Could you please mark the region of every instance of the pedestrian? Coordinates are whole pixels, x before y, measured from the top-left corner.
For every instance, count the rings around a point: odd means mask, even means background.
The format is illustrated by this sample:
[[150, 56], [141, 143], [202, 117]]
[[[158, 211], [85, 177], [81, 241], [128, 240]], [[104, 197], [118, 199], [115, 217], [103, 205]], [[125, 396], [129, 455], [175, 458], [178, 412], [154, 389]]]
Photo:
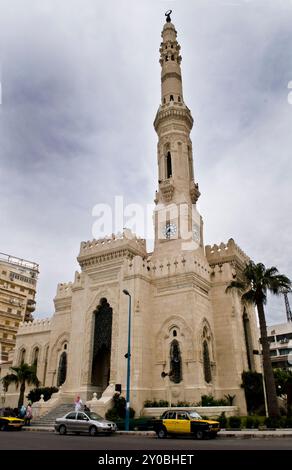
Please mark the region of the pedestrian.
[[86, 412], [90, 412], [90, 409], [85, 403], [84, 408], [85, 413]]
[[32, 418], [32, 410], [31, 403], [28, 403], [27, 409], [26, 410], [25, 421], [25, 425], [26, 425], [30, 426], [30, 422]]
[[83, 403], [79, 395], [78, 395], [75, 400], [75, 412], [79, 412], [81, 410]]
[[26, 408], [24, 404], [23, 403], [19, 410], [19, 418], [24, 419], [26, 415]]

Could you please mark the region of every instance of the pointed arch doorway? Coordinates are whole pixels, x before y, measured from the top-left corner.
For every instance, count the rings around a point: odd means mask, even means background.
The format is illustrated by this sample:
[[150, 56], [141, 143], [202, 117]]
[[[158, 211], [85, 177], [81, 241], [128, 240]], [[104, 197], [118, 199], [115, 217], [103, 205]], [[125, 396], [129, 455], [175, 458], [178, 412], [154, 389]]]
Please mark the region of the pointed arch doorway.
[[97, 396], [100, 397], [109, 384], [110, 376], [111, 350], [112, 322], [112, 309], [106, 298], [102, 298], [96, 309], [93, 313], [95, 317], [94, 320], [94, 334], [93, 345], [92, 368], [92, 372], [91, 381], [96, 390]]

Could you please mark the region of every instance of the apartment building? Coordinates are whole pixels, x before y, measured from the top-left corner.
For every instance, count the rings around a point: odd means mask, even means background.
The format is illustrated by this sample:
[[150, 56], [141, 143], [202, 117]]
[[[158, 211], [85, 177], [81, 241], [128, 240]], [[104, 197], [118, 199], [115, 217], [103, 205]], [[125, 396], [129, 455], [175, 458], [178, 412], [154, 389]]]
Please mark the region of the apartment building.
[[2, 253], [0, 253], [0, 363], [8, 360], [9, 353], [15, 346], [16, 335], [20, 322], [26, 322], [34, 320], [32, 314], [35, 309], [35, 300], [37, 281], [39, 270], [39, 264]]

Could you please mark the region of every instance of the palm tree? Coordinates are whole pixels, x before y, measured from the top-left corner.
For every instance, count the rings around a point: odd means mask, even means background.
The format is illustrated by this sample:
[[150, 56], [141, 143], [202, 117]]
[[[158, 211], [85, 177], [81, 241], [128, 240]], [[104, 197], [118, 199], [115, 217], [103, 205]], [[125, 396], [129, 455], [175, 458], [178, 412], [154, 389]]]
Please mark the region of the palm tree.
[[264, 378], [266, 387], [267, 405], [269, 416], [274, 417], [279, 416], [279, 409], [276, 392], [275, 383], [270, 356], [264, 307], [267, 301], [267, 292], [277, 295], [282, 294], [284, 289], [291, 290], [291, 282], [289, 278], [284, 275], [278, 274], [278, 270], [275, 266], [267, 269], [262, 263], [255, 264], [253, 261], [249, 261], [242, 273], [242, 280], [233, 280], [226, 289], [226, 293], [232, 289], [237, 289], [240, 293], [242, 302], [244, 303], [256, 305], [258, 314], [262, 348], [263, 366]]
[[22, 407], [24, 400], [24, 396], [26, 385], [34, 385], [37, 387], [41, 384], [37, 377], [36, 373], [36, 369], [34, 365], [31, 366], [25, 363], [21, 363], [21, 365], [17, 367], [11, 367], [12, 373], [8, 374], [1, 379], [3, 383], [4, 389], [7, 391], [10, 384], [15, 384], [17, 390], [20, 384], [20, 391], [18, 403], [18, 408]]

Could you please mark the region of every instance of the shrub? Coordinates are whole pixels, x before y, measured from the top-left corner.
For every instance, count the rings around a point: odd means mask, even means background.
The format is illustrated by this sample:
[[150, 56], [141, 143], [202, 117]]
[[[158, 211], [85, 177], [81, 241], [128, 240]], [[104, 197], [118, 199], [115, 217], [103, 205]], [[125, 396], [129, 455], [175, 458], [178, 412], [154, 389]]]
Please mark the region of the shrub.
[[31, 390], [30, 391], [27, 396], [27, 399], [31, 402], [33, 403], [39, 401], [41, 397], [41, 395], [44, 395], [44, 401], [48, 401], [51, 398], [52, 394], [58, 392], [58, 388], [54, 387], [41, 387], [39, 388], [35, 388]]
[[255, 372], [250, 371], [246, 371], [242, 373], [242, 383], [241, 387], [244, 388], [245, 395], [248, 413], [253, 413], [257, 412], [258, 414], [262, 413], [265, 414], [264, 407], [264, 398], [263, 387], [262, 374]]
[[259, 419], [256, 417], [251, 416], [247, 416], [245, 424], [246, 428], [255, 429], [257, 429], [260, 423]]
[[228, 404], [226, 400], [222, 399], [216, 399], [211, 395], [203, 395], [201, 398], [201, 402], [199, 406], [203, 406], [201, 407], [208, 406], [227, 406]]
[[[265, 424], [267, 427], [268, 428], [277, 428], [281, 427], [281, 425], [283, 422], [283, 420], [279, 417], [267, 417], [265, 420]], [[282, 420], [282, 423], [281, 422]]]
[[178, 401], [176, 405], [176, 407], [190, 407], [190, 403], [186, 401]]
[[233, 429], [240, 429], [241, 425], [241, 418], [238, 416], [231, 416], [230, 418], [229, 416], [228, 423], [229, 427]]
[[[160, 401], [155, 400], [151, 401], [152, 400], [146, 400], [144, 403], [144, 408], [149, 407], [167, 407], [169, 406], [169, 402], [165, 400], [158, 400]], [[180, 406], [182, 406], [181, 404]]]
[[[112, 408], [107, 411], [105, 417], [110, 420], [115, 421], [119, 419], [125, 419], [126, 411], [126, 399], [119, 394], [115, 394], [113, 397], [113, 403], [114, 401]], [[135, 410], [134, 409], [130, 407], [130, 418], [133, 418], [135, 414]]]
[[225, 400], [228, 404], [229, 406], [233, 406], [233, 405], [236, 395], [232, 395], [228, 394], [226, 395], [224, 395]]
[[225, 415], [225, 412], [222, 412], [218, 419], [221, 428], [226, 428], [227, 426], [227, 419]]
[[[129, 429], [132, 430], [146, 431], [153, 430], [154, 428], [154, 424], [157, 420], [155, 418], [143, 417], [142, 417], [134, 419], [130, 419], [129, 424]], [[125, 420], [115, 420], [119, 430], [124, 430], [125, 428]]]

